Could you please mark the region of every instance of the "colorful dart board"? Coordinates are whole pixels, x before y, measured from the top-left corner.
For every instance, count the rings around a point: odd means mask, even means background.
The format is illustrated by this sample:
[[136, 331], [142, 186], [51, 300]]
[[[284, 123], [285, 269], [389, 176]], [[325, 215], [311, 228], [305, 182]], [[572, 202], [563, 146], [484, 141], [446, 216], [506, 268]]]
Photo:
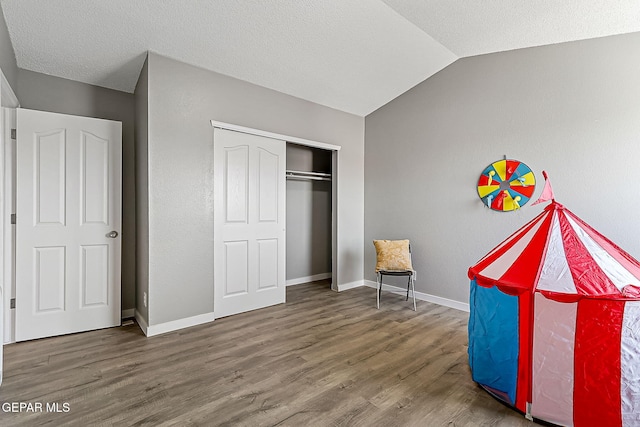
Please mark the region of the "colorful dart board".
[[507, 159], [497, 161], [488, 166], [482, 173], [479, 179], [477, 187], [478, 194], [484, 204], [494, 210], [501, 211], [509, 211], [516, 210], [525, 205], [529, 200], [533, 194], [535, 189], [535, 176], [529, 167], [525, 164], [516, 160], [508, 160]]

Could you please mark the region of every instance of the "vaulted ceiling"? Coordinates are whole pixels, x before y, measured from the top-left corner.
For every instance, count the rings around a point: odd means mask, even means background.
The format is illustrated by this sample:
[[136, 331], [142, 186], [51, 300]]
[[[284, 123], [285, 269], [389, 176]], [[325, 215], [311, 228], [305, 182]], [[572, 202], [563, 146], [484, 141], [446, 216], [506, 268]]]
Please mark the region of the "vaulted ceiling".
[[640, 31], [640, 2], [633, 0], [502, 0], [480, 1], [458, 0], [86, 0], [0, 0], [19, 67], [25, 69], [127, 92], [133, 92], [146, 52], [150, 50], [175, 59], [357, 115], [365, 116], [461, 57]]

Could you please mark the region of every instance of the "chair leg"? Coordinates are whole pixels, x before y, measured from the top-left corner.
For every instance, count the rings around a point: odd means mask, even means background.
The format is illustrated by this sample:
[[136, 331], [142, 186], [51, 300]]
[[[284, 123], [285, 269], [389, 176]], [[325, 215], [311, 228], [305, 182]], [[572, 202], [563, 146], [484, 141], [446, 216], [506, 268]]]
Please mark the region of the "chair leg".
[[408, 280], [407, 289], [406, 297], [405, 301], [408, 301], [409, 296], [409, 292], [412, 278], [412, 276], [408, 276]]
[[381, 294], [381, 290], [382, 284], [381, 275], [380, 273], [376, 273], [377, 275], [377, 285], [378, 283], [377, 292], [377, 309], [379, 309], [380, 298]]
[[417, 311], [415, 296], [415, 282], [413, 276], [411, 276], [410, 280], [412, 289], [413, 299], [414, 311]]

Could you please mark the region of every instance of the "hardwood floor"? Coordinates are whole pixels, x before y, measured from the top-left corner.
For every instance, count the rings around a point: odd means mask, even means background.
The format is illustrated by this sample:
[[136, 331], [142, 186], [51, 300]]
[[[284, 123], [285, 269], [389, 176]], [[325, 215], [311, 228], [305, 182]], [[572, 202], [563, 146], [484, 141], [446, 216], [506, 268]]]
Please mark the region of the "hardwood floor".
[[[419, 301], [417, 314], [402, 296], [384, 292], [379, 311], [376, 307], [375, 289], [358, 288], [339, 293], [331, 292], [326, 284], [314, 283], [288, 287], [286, 304], [220, 319], [208, 324], [150, 338], [144, 337], [137, 325], [133, 325], [9, 345], [5, 347], [3, 384], [0, 388], [0, 403], [5, 408], [10, 402], [43, 403], [42, 412], [8, 413], [0, 409], [0, 425], [80, 425], [329, 426], [533, 426], [523, 416], [499, 403], [472, 382], [467, 361], [467, 313]], [[59, 403], [59, 412], [46, 412], [46, 403]]]

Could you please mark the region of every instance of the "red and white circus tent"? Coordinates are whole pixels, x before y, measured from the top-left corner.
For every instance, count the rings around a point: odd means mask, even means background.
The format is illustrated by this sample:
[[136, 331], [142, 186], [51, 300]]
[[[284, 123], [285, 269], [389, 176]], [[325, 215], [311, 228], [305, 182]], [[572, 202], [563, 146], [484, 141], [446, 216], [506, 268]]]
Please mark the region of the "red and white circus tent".
[[543, 212], [491, 251], [468, 271], [472, 282], [469, 329], [469, 356], [474, 380], [494, 394], [532, 417], [565, 426], [640, 426], [640, 263], [557, 202], [553, 201]]

